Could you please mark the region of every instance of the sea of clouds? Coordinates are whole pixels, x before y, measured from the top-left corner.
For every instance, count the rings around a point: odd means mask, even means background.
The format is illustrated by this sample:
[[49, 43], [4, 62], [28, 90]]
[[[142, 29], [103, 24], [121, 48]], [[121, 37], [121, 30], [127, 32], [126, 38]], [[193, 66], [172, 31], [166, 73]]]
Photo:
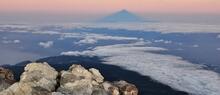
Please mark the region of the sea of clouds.
[[208, 70], [203, 69], [201, 65], [196, 65], [187, 61], [182, 60], [182, 58], [175, 56], [169, 55], [155, 54], [150, 52], [155, 51], [162, 51], [166, 50], [166, 49], [158, 47], [151, 47], [145, 46], [143, 42], [137, 42], [139, 43], [124, 44], [120, 44], [104, 46], [98, 46], [91, 50], [86, 50], [81, 52], [77, 51], [72, 51], [62, 52], [61, 55], [74, 56], [97, 56], [104, 57], [105, 64], [109, 64], [116, 65], [123, 67], [130, 70], [136, 71], [144, 75], [149, 76], [153, 79], [168, 85], [174, 88], [179, 90], [188, 92], [194, 95], [220, 95], [220, 89], [219, 91], [220, 85], [220, 79], [219, 74], [216, 73]]
[[220, 25], [218, 24], [205, 24], [187, 23], [176, 23], [158, 22], [146, 22], [142, 23], [77, 23], [67, 24], [66, 23], [65, 28], [83, 28], [87, 27], [92, 28], [101, 28], [118, 29], [135, 30], [139, 30], [145, 32], [149, 32], [155, 31], [153, 32], [170, 33], [220, 33]]
[[[112, 36], [107, 35], [103, 34], [90, 33], [76, 32], [67, 32], [52, 30], [50, 31], [39, 28], [41, 26], [9, 25], [0, 25], [0, 32], [6, 32], [27, 33], [31, 33], [39, 35], [59, 35], [59, 40], [62, 40], [70, 38], [75, 38], [80, 40], [74, 44], [94, 44], [101, 40], [114, 40], [119, 41], [123, 40], [128, 41], [136, 41], [129, 44], [120, 44], [94, 47], [92, 50], [78, 51], [70, 51], [62, 52], [61, 55], [76, 56], [82, 55], [87, 56], [97, 56], [104, 57], [105, 64], [109, 64], [116, 65], [123, 67], [130, 70], [136, 71], [143, 75], [149, 76], [153, 79], [168, 85], [174, 88], [179, 90], [188, 92], [197, 95], [220, 95], [220, 78], [219, 74], [212, 71], [207, 70], [203, 69], [201, 65], [196, 65], [190, 62], [184, 60], [180, 57], [170, 55], [156, 54], [151, 51], [165, 51], [166, 49], [158, 47], [152, 47], [148, 46], [146, 41], [141, 38], [134, 37]], [[154, 23], [150, 24], [146, 23], [130, 24], [129, 23], [123, 24], [119, 23], [113, 24], [90, 24], [74, 23], [76, 24], [61, 25], [64, 29], [72, 28], [70, 29], [79, 28], [83, 28], [87, 27], [94, 28], [104, 28], [102, 27], [113, 29], [143, 30], [146, 31], [155, 31], [165, 33], [173, 33], [177, 32], [184, 33], [220, 33], [220, 25], [212, 25], [178, 24], [172, 24]], [[55, 42], [50, 41], [36, 43], [40, 46], [44, 48], [48, 48], [53, 46]], [[156, 40], [153, 42], [160, 42], [168, 44], [174, 43], [171, 41], [166, 41], [162, 39], [160, 40]], [[191, 47], [199, 47], [198, 45], [194, 45]]]
[[[59, 24], [53, 25], [58, 27], [60, 26], [66, 29], [71, 28], [71, 29], [78, 28], [76, 29], [94, 28], [100, 28], [119, 29], [136, 30], [140, 30], [146, 32], [152, 31], [156, 32], [167, 33], [220, 33], [220, 24], [208, 24], [184, 23], [176, 23], [158, 22], [146, 22], [142, 23], [73, 23], [63, 24]], [[17, 24], [13, 25], [8, 24], [4, 25], [5, 24], [1, 25], [0, 26], [0, 31], [3, 29], [11, 28], [15, 28], [19, 31], [16, 32], [24, 32], [27, 30], [38, 30], [39, 26], [40, 27], [45, 25], [30, 25], [20, 24], [22, 25]], [[22, 30], [22, 29], [26, 29], [23, 31]]]
[[[44, 30], [40, 29], [43, 27], [41, 26], [33, 26], [15, 25], [0, 25], [0, 32], [5, 32], [22, 33], [29, 33], [41, 35], [58, 35], [60, 36], [59, 40], [62, 40], [70, 38], [74, 38], [79, 39], [79, 41], [74, 43], [77, 44], [94, 44], [101, 40], [110, 40], [121, 41], [125, 40], [127, 41], [131, 41], [144, 40], [135, 37], [131, 37], [115, 36], [111, 36], [103, 34], [88, 33], [78, 32], [64, 32], [60, 31]], [[44, 48], [48, 48], [52, 46], [54, 42], [50, 41], [46, 41], [48, 42], [39, 42], [39, 46], [43, 47]], [[78, 26], [74, 26], [74, 28], [81, 28]], [[63, 26], [61, 27], [68, 28], [64, 26]], [[18, 41], [16, 40], [15, 42], [17, 43]], [[5, 40], [4, 42], [6, 42]]]

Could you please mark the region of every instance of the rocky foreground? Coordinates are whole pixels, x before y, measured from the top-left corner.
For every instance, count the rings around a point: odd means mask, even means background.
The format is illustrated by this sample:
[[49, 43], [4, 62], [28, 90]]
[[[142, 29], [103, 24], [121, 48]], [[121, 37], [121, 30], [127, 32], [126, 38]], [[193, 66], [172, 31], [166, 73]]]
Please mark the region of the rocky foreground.
[[125, 81], [118, 81], [112, 82], [104, 81], [104, 78], [99, 71], [99, 70], [92, 68], [88, 70], [83, 67], [80, 65], [73, 65], [68, 69], [70, 70], [58, 72], [52, 67], [46, 63], [29, 63], [24, 69], [24, 71], [20, 77], [20, 81], [16, 82], [14, 79], [13, 73], [9, 70], [4, 68], [0, 68], [0, 95], [138, 95], [138, 90], [135, 85], [128, 83]]

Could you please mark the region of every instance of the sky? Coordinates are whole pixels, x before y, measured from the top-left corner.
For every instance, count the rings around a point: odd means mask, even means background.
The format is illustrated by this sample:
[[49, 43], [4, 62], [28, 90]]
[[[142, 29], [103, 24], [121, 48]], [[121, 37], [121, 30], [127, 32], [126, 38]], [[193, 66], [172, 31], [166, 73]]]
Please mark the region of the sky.
[[[50, 19], [52, 20], [53, 18], [59, 21], [60, 20], [56, 18], [69, 18], [73, 19], [84, 20], [95, 19], [123, 9], [126, 9], [144, 17], [146, 17], [150, 15], [162, 15], [160, 14], [167, 15], [204, 15], [202, 16], [210, 15], [215, 16], [220, 15], [220, 0], [0, 0], [0, 20], [11, 20], [24, 19], [29, 20], [34, 18], [43, 19]], [[66, 20], [64, 19], [59, 19], [62, 20]], [[52, 18], [50, 17], [53, 16]]]

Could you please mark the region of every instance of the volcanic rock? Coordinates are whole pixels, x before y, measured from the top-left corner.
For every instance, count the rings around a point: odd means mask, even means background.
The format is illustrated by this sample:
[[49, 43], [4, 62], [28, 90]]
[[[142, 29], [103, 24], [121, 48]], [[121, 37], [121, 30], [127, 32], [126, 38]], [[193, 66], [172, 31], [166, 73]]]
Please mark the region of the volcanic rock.
[[8, 69], [6, 69], [2, 67], [0, 67], [0, 91], [1, 91], [7, 88], [15, 82], [13, 73], [11, 73], [13, 72]]
[[14, 84], [7, 89], [1, 92], [0, 91], [0, 95], [50, 95], [52, 91], [56, 90], [55, 89], [56, 83], [57, 85], [56, 80], [58, 73], [55, 69], [51, 67], [46, 63], [30, 63], [32, 64], [28, 64], [25, 68], [25, 70], [21, 76], [20, 81]]
[[31, 63], [26, 65], [24, 69], [24, 71], [20, 77], [20, 81], [13, 84], [8, 82], [8, 80], [13, 81], [13, 75], [11, 71], [7, 69], [1, 68], [0, 69], [0, 79], [1, 85], [0, 83], [1, 90], [0, 95], [138, 95], [138, 90], [135, 85], [128, 83], [125, 81], [110, 82], [104, 81], [104, 78], [101, 73], [97, 69], [93, 68], [87, 69], [83, 67], [80, 65], [73, 65], [66, 71], [57, 72], [55, 69], [46, 63]]

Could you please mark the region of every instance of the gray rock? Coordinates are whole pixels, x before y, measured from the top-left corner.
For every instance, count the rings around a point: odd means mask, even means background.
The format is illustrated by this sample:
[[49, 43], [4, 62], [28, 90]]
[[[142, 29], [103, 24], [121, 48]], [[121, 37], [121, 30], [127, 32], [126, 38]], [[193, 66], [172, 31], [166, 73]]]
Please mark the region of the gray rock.
[[65, 95], [59, 92], [52, 92], [52, 94], [50, 95]]
[[109, 82], [105, 82], [102, 84], [105, 90], [111, 95], [120, 95], [119, 88], [113, 85], [113, 84]]
[[61, 71], [60, 78], [61, 76], [60, 82], [60, 86], [57, 91], [65, 94], [66, 95], [98, 95], [100, 95], [96, 93], [103, 93], [106, 91], [102, 90], [97, 90], [96, 86], [100, 85], [98, 84], [102, 82], [103, 82], [103, 77], [98, 70], [94, 69], [94, 68], [89, 71], [80, 65], [72, 65], [69, 69], [68, 71]]
[[6, 79], [0, 78], [0, 79], [0, 91], [2, 91], [6, 89], [10, 86], [13, 85], [5, 80]]
[[125, 81], [118, 81], [114, 82], [114, 85], [118, 87], [121, 93], [121, 95], [138, 95], [138, 90], [136, 86], [132, 84], [128, 83]]
[[95, 86], [91, 95], [112, 95], [110, 94], [104, 89], [99, 87], [95, 88]]
[[56, 80], [58, 73], [55, 69], [51, 67], [46, 63], [30, 63], [32, 64], [28, 64], [25, 68], [25, 72], [23, 72], [20, 79], [21, 79], [20, 81], [14, 84], [7, 89], [1, 92], [0, 91], [0, 95], [51, 95], [51, 92], [55, 90], [55, 87], [57, 84]]
[[138, 94], [138, 90], [135, 85], [128, 83], [125, 81], [119, 81], [111, 83], [111, 82], [104, 81], [104, 78], [99, 71], [99, 70], [92, 68], [88, 70], [83, 67], [80, 65], [73, 65], [66, 71], [61, 71], [58, 75], [58, 72], [53, 68], [46, 63], [31, 63], [27, 65], [26, 66], [24, 70], [24, 71], [20, 77], [20, 81], [13, 84], [14, 79], [13, 75], [10, 71], [6, 69], [0, 68], [0, 91], [1, 89], [0, 95], [136, 95]]
[[99, 71], [100, 70], [94, 69], [96, 68], [92, 68], [88, 70], [92, 73], [93, 80], [94, 79], [96, 82], [101, 83], [104, 81], [104, 78]]

